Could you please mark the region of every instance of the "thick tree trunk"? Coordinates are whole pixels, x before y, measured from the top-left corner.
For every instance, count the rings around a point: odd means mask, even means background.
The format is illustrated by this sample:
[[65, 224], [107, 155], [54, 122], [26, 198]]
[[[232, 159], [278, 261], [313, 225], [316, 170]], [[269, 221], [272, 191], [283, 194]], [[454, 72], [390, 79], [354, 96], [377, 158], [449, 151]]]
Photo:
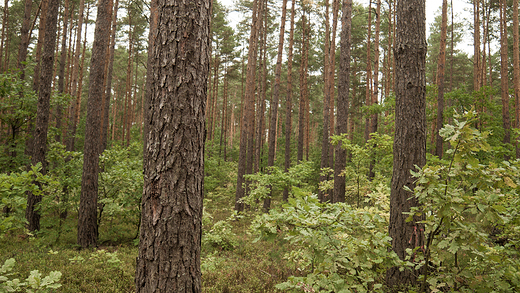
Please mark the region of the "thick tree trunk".
[[[352, 21], [352, 0], [343, 0], [342, 8], [343, 10], [342, 21], [340, 67], [338, 77], [338, 93], [337, 112], [336, 135], [340, 135], [348, 133], [348, 112], [350, 81], [351, 43]], [[333, 202], [345, 202], [345, 178], [341, 174], [346, 166], [346, 150], [342, 148], [341, 143], [336, 146], [335, 151], [334, 182], [334, 187]]]
[[[47, 168], [46, 156], [47, 146], [47, 137], [50, 112], [50, 104], [51, 88], [54, 60], [54, 50], [56, 42], [56, 28], [59, 0], [50, 0], [46, 12], [47, 21], [45, 27], [45, 38], [41, 66], [40, 85], [38, 99], [37, 113], [34, 134], [34, 144], [31, 161], [32, 165], [35, 165], [40, 162], [42, 166], [42, 174], [46, 174]], [[35, 210], [37, 206], [41, 201], [41, 195], [37, 196], [29, 191], [27, 200], [26, 215], [29, 231], [40, 230], [40, 212]]]
[[102, 108], [101, 101], [104, 90], [103, 85], [104, 81], [106, 56], [110, 31], [110, 19], [109, 17], [112, 6], [112, 0], [100, 0], [97, 10], [97, 15], [92, 52], [89, 80], [89, 90], [87, 106], [87, 113], [85, 135], [84, 154], [82, 183], [80, 199], [77, 242], [80, 246], [85, 248], [97, 245], [98, 232], [97, 219], [97, 207], [98, 185], [100, 133], [101, 110]]
[[[146, 162], [144, 173], [145, 182], [141, 208], [142, 212], [139, 253], [136, 268], [136, 292], [201, 292], [201, 280], [200, 257], [202, 226], [204, 163], [205, 117], [206, 98], [211, 44], [209, 39], [211, 4], [209, 0], [200, 0], [193, 2], [159, 0], [157, 4], [159, 17], [153, 38], [150, 63], [152, 72], [149, 107], [148, 143], [145, 150]], [[176, 51], [175, 55], [171, 56], [171, 50]]]
[[237, 184], [235, 202], [235, 210], [241, 212], [244, 208], [244, 204], [239, 201], [245, 195], [244, 182], [245, 184], [244, 176], [246, 173], [247, 158], [252, 155], [249, 150], [250, 143], [249, 138], [250, 137], [253, 124], [250, 116], [253, 111], [251, 111], [254, 106], [255, 81], [257, 48], [259, 24], [258, 15], [259, 5], [259, 0], [254, 0], [253, 7], [253, 14], [251, 32], [249, 40], [249, 47], [247, 67], [246, 86], [243, 103], [239, 156], [237, 178]]
[[[425, 96], [426, 90], [425, 67], [426, 49], [425, 0], [404, 0], [397, 3], [397, 20], [395, 54], [396, 86], [396, 98], [393, 173], [391, 187], [389, 228], [389, 235], [392, 239], [392, 248], [403, 261], [406, 256], [406, 250], [424, 246], [424, 229], [422, 224], [417, 222], [421, 219], [416, 218], [411, 222], [406, 221], [408, 215], [403, 213], [409, 212], [411, 207], [418, 206], [417, 200], [410, 192], [405, 190], [404, 185], [413, 190], [415, 180], [409, 172], [417, 167], [423, 167], [426, 161], [426, 118], [425, 109], [426, 101]], [[394, 266], [387, 271], [387, 284], [393, 289], [409, 284], [416, 284], [418, 272], [407, 269], [402, 271]]]
[[[292, 78], [293, 56], [294, 34], [295, 12], [295, 0], [290, 0], [292, 1], [291, 12], [290, 32], [289, 41], [287, 67], [287, 90], [285, 103], [286, 107], [285, 120], [285, 145], [284, 168], [285, 172], [288, 172], [291, 162], [291, 144], [292, 122]], [[289, 192], [288, 188], [285, 188], [283, 194], [283, 200], [286, 201], [288, 200]]]
[[443, 155], [443, 138], [439, 135], [440, 131], [443, 126], [444, 99], [445, 83], [445, 71], [446, 49], [447, 27], [447, 0], [443, 0], [442, 9], [442, 16], [441, 29], [440, 44], [438, 60], [437, 67], [437, 83], [438, 87], [437, 108], [437, 115], [436, 128], [435, 132], [436, 140], [435, 155], [441, 159]]

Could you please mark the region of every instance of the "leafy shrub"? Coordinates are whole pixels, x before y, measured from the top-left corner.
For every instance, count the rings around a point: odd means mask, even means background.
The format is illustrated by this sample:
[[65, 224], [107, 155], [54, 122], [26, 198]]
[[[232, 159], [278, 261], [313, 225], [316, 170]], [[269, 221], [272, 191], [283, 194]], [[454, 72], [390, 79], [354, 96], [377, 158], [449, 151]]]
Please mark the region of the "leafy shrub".
[[[231, 250], [235, 248], [238, 244], [237, 237], [233, 230], [233, 226], [228, 222], [232, 219], [232, 215], [231, 217], [225, 220], [221, 220], [216, 222], [207, 232], [203, 231], [202, 240], [202, 246], [207, 247], [217, 248], [221, 250]], [[208, 222], [203, 219], [203, 224]]]
[[260, 237], [256, 239], [277, 237], [283, 238], [292, 244], [292, 249], [284, 257], [296, 264], [296, 268], [306, 276], [300, 277], [291, 276], [287, 282], [277, 285], [277, 289], [302, 289], [308, 292], [349, 292], [353, 290], [357, 292], [383, 292], [384, 273], [387, 268], [399, 263], [397, 256], [390, 248], [390, 238], [387, 233], [388, 219], [388, 210], [381, 210], [377, 207], [368, 207], [357, 209], [345, 203], [320, 203], [316, 195], [306, 195], [289, 199], [288, 203], [283, 206], [283, 211], [271, 210], [270, 214], [262, 214], [255, 219], [251, 227]]
[[51, 177], [40, 174], [41, 164], [37, 164], [36, 166], [31, 166], [30, 171], [15, 172], [9, 173], [11, 174], [0, 173], [0, 209], [2, 212], [0, 215], [0, 235], [4, 235], [8, 231], [20, 229], [24, 229], [25, 225], [27, 222], [25, 218], [25, 211], [27, 203], [27, 192], [31, 192], [36, 195], [42, 195], [43, 193], [42, 189], [35, 183], [38, 182], [43, 186], [48, 185], [51, 181]]
[[470, 292], [520, 292], [520, 255], [517, 247], [519, 210], [520, 161], [485, 162], [483, 153], [488, 153], [493, 150], [487, 142], [489, 132], [481, 132], [471, 126], [476, 121], [476, 113], [470, 111], [461, 116], [457, 116], [453, 125], [446, 125], [440, 133], [453, 146], [447, 153], [452, 156], [450, 161], [438, 160], [425, 166], [420, 170], [412, 173], [417, 180], [414, 192], [421, 205], [413, 210], [410, 216], [424, 214], [426, 245], [424, 250], [408, 251], [422, 261], [416, 266], [422, 270], [421, 292], [431, 291]]
[[49, 275], [42, 278], [42, 274], [37, 270], [31, 271], [29, 276], [22, 282], [16, 278], [11, 280], [10, 277], [15, 274], [11, 272], [15, 266], [16, 262], [14, 258], [11, 258], [6, 260], [2, 267], [0, 267], [0, 293], [9, 292], [19, 292], [23, 290], [28, 293], [37, 292], [49, 292], [49, 289], [56, 289], [61, 287], [60, 280], [62, 273], [58, 271], [53, 271], [49, 273]]

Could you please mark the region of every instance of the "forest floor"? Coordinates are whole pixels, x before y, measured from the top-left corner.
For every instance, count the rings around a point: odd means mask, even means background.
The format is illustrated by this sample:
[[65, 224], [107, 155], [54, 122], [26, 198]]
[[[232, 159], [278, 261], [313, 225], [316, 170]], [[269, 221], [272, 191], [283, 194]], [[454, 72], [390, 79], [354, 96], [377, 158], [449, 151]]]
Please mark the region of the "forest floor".
[[[69, 213], [67, 219], [61, 223], [57, 215], [42, 215], [42, 230], [32, 237], [22, 233], [9, 233], [0, 238], [0, 265], [10, 258], [16, 259], [14, 274], [10, 279], [17, 278], [24, 281], [32, 270], [39, 270], [44, 277], [52, 271], [60, 271], [62, 275], [60, 282], [62, 286], [55, 292], [135, 292], [134, 281], [136, 260], [138, 253], [136, 225], [124, 223], [115, 216], [101, 223], [98, 249], [80, 250], [76, 243], [77, 223], [77, 213]], [[223, 194], [210, 193], [205, 199], [205, 210], [210, 216], [205, 216], [204, 232], [217, 237], [203, 242], [201, 262], [203, 292], [277, 292], [274, 286], [287, 280], [288, 276], [297, 274], [296, 270], [283, 259], [285, 251], [283, 244], [272, 241], [253, 241], [255, 236], [248, 230], [253, 216], [246, 216], [231, 221], [234, 193], [227, 189]], [[214, 231], [210, 229], [219, 221], [228, 223], [226, 227], [232, 226], [231, 231]]]

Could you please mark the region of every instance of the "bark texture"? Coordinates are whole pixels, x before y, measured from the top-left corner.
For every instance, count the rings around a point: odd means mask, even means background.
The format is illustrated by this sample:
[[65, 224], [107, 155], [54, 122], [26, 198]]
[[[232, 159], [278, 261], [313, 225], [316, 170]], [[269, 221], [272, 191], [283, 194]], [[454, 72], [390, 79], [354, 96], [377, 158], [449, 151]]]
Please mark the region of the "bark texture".
[[85, 134], [84, 155], [82, 181], [78, 221], [78, 232], [77, 241], [80, 246], [84, 248], [97, 245], [98, 230], [97, 221], [97, 207], [98, 185], [99, 161], [101, 115], [102, 105], [102, 96], [105, 89], [103, 86], [104, 82], [107, 47], [110, 30], [110, 21], [109, 16], [112, 3], [111, 0], [100, 0], [98, 7], [91, 61], [89, 80], [89, 91], [87, 105], [87, 112]]
[[151, 67], [149, 111], [146, 116], [147, 123], [144, 178], [144, 189], [141, 209], [142, 213], [139, 253], [136, 270], [136, 292], [201, 292], [200, 252], [204, 167], [205, 113], [208, 75], [210, 60], [210, 41], [209, 36], [210, 26], [211, 4], [210, 0], [199, 0], [190, 2], [158, 0], [156, 5], [158, 18], [152, 17], [152, 21], [157, 21], [155, 30], [151, 31], [151, 46], [149, 63]]
[[[45, 28], [45, 39], [41, 63], [40, 87], [38, 97], [37, 113], [34, 132], [34, 142], [31, 161], [32, 165], [36, 165], [38, 163], [42, 163], [42, 174], [46, 174], [47, 166], [46, 158], [47, 146], [47, 139], [49, 119], [51, 89], [54, 61], [55, 56], [54, 51], [56, 40], [56, 30], [59, 0], [50, 0], [47, 9], [46, 14], [47, 22]], [[32, 193], [28, 193], [28, 197], [26, 211], [26, 218], [28, 222], [28, 227], [29, 231], [40, 230], [40, 216], [39, 212], [35, 210], [37, 204], [41, 202], [41, 196], [36, 196]]]
[[438, 60], [437, 67], [437, 83], [438, 87], [437, 108], [437, 112], [436, 129], [435, 133], [436, 139], [435, 155], [440, 158], [442, 158], [443, 152], [443, 138], [439, 134], [440, 130], [443, 126], [444, 99], [445, 83], [445, 70], [446, 50], [447, 28], [447, 0], [443, 0], [442, 9], [442, 16], [441, 29], [440, 44]]
[[[427, 46], [426, 42], [425, 17], [425, 0], [404, 0], [397, 3], [397, 12], [395, 55], [396, 85], [395, 83], [396, 97], [393, 173], [391, 186], [389, 235], [392, 239], [392, 248], [402, 260], [406, 257], [406, 248], [422, 247], [424, 240], [424, 230], [422, 225], [416, 222], [420, 219], [409, 222], [405, 222], [407, 215], [402, 212], [409, 212], [411, 207], [419, 205], [410, 192], [404, 190], [404, 186], [414, 190], [414, 180], [411, 176], [410, 170], [416, 166], [423, 167], [426, 161], [426, 116], [425, 111], [426, 99], [425, 62]], [[390, 288], [394, 288], [416, 283], [417, 273], [409, 269], [402, 271], [395, 267], [387, 270], [387, 282]]]
[[[350, 80], [351, 42], [352, 20], [352, 0], [343, 0], [342, 9], [343, 9], [342, 22], [341, 42], [340, 67], [338, 77], [338, 91], [337, 112], [336, 135], [346, 134], [348, 131], [348, 111]], [[341, 147], [341, 143], [337, 145], [335, 151], [334, 184], [333, 202], [345, 202], [345, 180], [344, 176], [341, 176], [341, 172], [346, 168], [346, 150]]]

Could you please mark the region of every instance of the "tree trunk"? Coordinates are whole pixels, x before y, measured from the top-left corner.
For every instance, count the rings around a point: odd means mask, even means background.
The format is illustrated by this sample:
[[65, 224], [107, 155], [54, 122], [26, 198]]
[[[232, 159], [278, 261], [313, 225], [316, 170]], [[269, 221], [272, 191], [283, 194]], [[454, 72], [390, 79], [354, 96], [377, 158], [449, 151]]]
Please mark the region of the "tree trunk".
[[18, 55], [17, 66], [20, 71], [21, 69], [21, 79], [24, 80], [25, 78], [25, 64], [24, 64], [26, 60], [29, 42], [29, 35], [30, 37], [29, 31], [31, 24], [32, 0], [25, 0], [24, 17], [22, 24], [20, 36], [19, 54]]
[[[34, 144], [31, 161], [32, 165], [35, 165], [40, 162], [42, 166], [42, 174], [46, 174], [47, 168], [46, 156], [47, 146], [47, 137], [50, 112], [50, 104], [51, 88], [54, 60], [54, 50], [56, 42], [56, 28], [59, 0], [50, 0], [46, 12], [47, 22], [45, 26], [45, 39], [41, 64], [40, 87], [38, 97], [37, 113], [34, 134]], [[40, 230], [40, 215], [39, 211], [35, 210], [37, 206], [41, 201], [42, 197], [29, 192], [27, 201], [26, 216], [29, 231]]]
[[[209, 37], [211, 10], [210, 1], [185, 2], [181, 1], [170, 2], [159, 0], [157, 31], [154, 35], [151, 61], [152, 71], [148, 136], [148, 142], [145, 151], [147, 165], [144, 170], [145, 178], [142, 207], [139, 254], [136, 267], [136, 292], [202, 292], [200, 258], [202, 225], [204, 165], [205, 116], [206, 98], [211, 44]], [[175, 56], [170, 56], [172, 48], [176, 52]]]
[[[425, 60], [427, 47], [426, 40], [425, 11], [425, 0], [405, 0], [397, 2], [397, 19], [395, 55], [396, 85], [396, 98], [393, 173], [391, 187], [390, 206], [389, 235], [392, 239], [392, 248], [403, 261], [406, 255], [406, 250], [424, 246], [424, 229], [422, 224], [417, 222], [422, 219], [416, 218], [411, 222], [406, 221], [407, 215], [403, 213], [409, 212], [411, 207], [418, 206], [417, 200], [410, 192], [405, 190], [404, 185], [413, 190], [415, 183], [409, 171], [417, 167], [423, 167], [426, 161], [426, 116], [425, 111], [426, 99]], [[401, 271], [396, 266], [387, 271], [387, 283], [393, 290], [409, 284], [416, 284], [418, 272], [407, 269]]]
[[91, 247], [97, 245], [98, 232], [97, 219], [98, 174], [99, 170], [100, 123], [102, 106], [101, 101], [104, 90], [103, 85], [104, 81], [106, 56], [110, 31], [110, 21], [109, 17], [112, 6], [112, 0], [100, 0], [97, 10], [97, 15], [92, 52], [89, 80], [89, 90], [87, 106], [87, 113], [85, 135], [84, 154], [82, 182], [78, 220], [78, 235], [77, 240], [79, 245], [83, 248]]
[[[337, 112], [336, 135], [342, 135], [348, 133], [348, 110], [350, 81], [351, 43], [352, 21], [352, 0], [343, 0], [342, 8], [343, 10], [342, 21], [340, 67], [338, 77], [338, 93]], [[346, 150], [342, 148], [341, 143], [336, 146], [335, 151], [334, 182], [334, 187], [333, 202], [345, 202], [345, 178], [341, 174], [346, 166]]]
[[[515, 112], [516, 128], [520, 128], [520, 68], [519, 35], [518, 1], [513, 1], [513, 58], [514, 84], [515, 106]], [[516, 137], [516, 159], [520, 158], [520, 138]]]
[[72, 76], [71, 95], [73, 99], [72, 104], [70, 109], [68, 125], [66, 148], [67, 151], [74, 151], [76, 128], [77, 128], [76, 117], [76, 112], [79, 111], [80, 105], [80, 99], [81, 93], [78, 94], [78, 83], [81, 83], [81, 79], [79, 79], [79, 75], [80, 63], [81, 41], [81, 36], [83, 23], [84, 9], [84, 0], [80, 0], [79, 9], [78, 24], [76, 42], [75, 49], [74, 64], [72, 72]]
[[[64, 14], [63, 19], [63, 31], [61, 47], [59, 67], [58, 76], [58, 93], [62, 94], [64, 93], [65, 79], [65, 69], [67, 50], [66, 42], [67, 42], [68, 21], [69, 11], [69, 0], [65, 0]], [[63, 108], [59, 103], [56, 107], [56, 127], [58, 130], [55, 140], [58, 142], [61, 142], [61, 124]]]
[[306, 9], [304, 5], [301, 20], [302, 26], [301, 53], [299, 73], [300, 87], [300, 91], [298, 123], [298, 136], [297, 159], [298, 164], [303, 160], [304, 148], [304, 137], [305, 131], [306, 119], [305, 110], [306, 112], [305, 97], [305, 69], [306, 47], [306, 39], [309, 37], [305, 35], [306, 27], [306, 16], [305, 18]]
[[[330, 54], [331, 52], [330, 48], [329, 7], [329, 0], [325, 0], [325, 35], [324, 58], [323, 73], [324, 81], [324, 92], [323, 115], [322, 147], [321, 154], [320, 168], [322, 169], [330, 167], [329, 162], [329, 124], [330, 120], [329, 113], [330, 93], [328, 85], [329, 69], [330, 64], [329, 59], [331, 58]], [[318, 196], [321, 202], [329, 201], [330, 199], [328, 191], [323, 191], [320, 189], [318, 193]], [[320, 176], [320, 182], [323, 182], [329, 179], [328, 175], [323, 172]]]
[[251, 30], [249, 41], [249, 46], [247, 67], [246, 86], [243, 103], [242, 119], [241, 128], [239, 154], [237, 177], [237, 183], [235, 203], [235, 210], [239, 212], [243, 211], [245, 205], [239, 201], [245, 194], [245, 190], [243, 184], [245, 183], [244, 176], [246, 173], [247, 157], [251, 154], [248, 154], [249, 136], [251, 132], [252, 124], [250, 115], [254, 106], [255, 81], [257, 41], [259, 26], [258, 14], [259, 6], [259, 0], [254, 0], [253, 7], [253, 14]]
[[473, 68], [473, 77], [474, 91], [478, 91], [480, 88], [480, 58], [480, 0], [473, 0], [474, 26], [474, 45]]
[[262, 35], [261, 39], [262, 43], [262, 53], [261, 60], [262, 76], [258, 79], [260, 88], [257, 116], [256, 138], [255, 159], [255, 173], [259, 172], [262, 161], [261, 157], [265, 139], [265, 117], [267, 82], [267, 1], [263, 1], [264, 9], [263, 17], [264, 19], [261, 31]]
[[[500, 51], [501, 59], [501, 89], [502, 111], [502, 115], [504, 134], [503, 143], [507, 144], [511, 143], [510, 132], [511, 125], [510, 121], [509, 106], [509, 97], [508, 74], [508, 68], [509, 64], [508, 59], [508, 50], [507, 31], [506, 10], [507, 8], [505, 0], [500, 0], [500, 32], [501, 47]], [[505, 155], [505, 160], [509, 160], [509, 156]]]
[[[333, 0], [333, 17], [332, 34], [330, 50], [329, 56], [330, 56], [329, 60], [330, 64], [329, 66], [328, 89], [330, 97], [329, 102], [329, 119], [330, 117], [329, 126], [329, 133], [332, 134], [335, 132], [334, 118], [335, 94], [335, 84], [336, 62], [336, 37], [338, 20], [339, 8], [339, 4], [340, 0]], [[334, 165], [334, 146], [331, 144], [329, 144], [329, 165], [332, 169]], [[330, 197], [333, 198], [333, 196]]]
[[[3, 17], [2, 24], [2, 32], [0, 44], [0, 73], [4, 73], [5, 69], [3, 67], [4, 45], [6, 38], [7, 33], [8, 35], [8, 28], [9, 8], [9, 0], [5, 0], [4, 3]], [[7, 47], [6, 50], [7, 52]]]
[[125, 134], [127, 138], [127, 146], [129, 145], [128, 140], [129, 142], [129, 137], [131, 124], [130, 117], [131, 116], [130, 112], [132, 97], [132, 91], [131, 91], [133, 75], [132, 68], [133, 70], [133, 41], [132, 18], [132, 13], [128, 7], [127, 12], [129, 24], [128, 43], [128, 52], [127, 73], [126, 80], [125, 111], [123, 123], [123, 132], [121, 144], [125, 146]]
[[101, 139], [101, 152], [106, 149], [108, 145], [107, 141], [108, 139], [109, 119], [109, 115], [110, 105], [112, 97], [111, 93], [112, 91], [112, 80], [113, 70], [115, 51], [116, 35], [117, 23], [117, 15], [119, 4], [119, 0], [115, 0], [114, 8], [112, 15], [112, 22], [110, 42], [109, 50], [108, 67], [106, 79], [105, 102], [104, 106], [103, 119], [103, 123]]
[[[372, 99], [371, 104], [374, 105], [378, 105], [379, 87], [379, 54], [380, 32], [380, 20], [381, 2], [382, 1], [378, 0], [376, 8], [376, 25], [375, 29], [374, 52], [374, 64], [373, 87]], [[378, 128], [378, 114], [374, 112], [371, 117], [370, 133], [376, 133]], [[369, 168], [368, 179], [371, 180], [375, 177], [374, 167], [376, 162], [375, 163], [375, 156], [371, 161]]]
[[447, 0], [443, 0], [442, 9], [442, 18], [441, 29], [440, 44], [438, 60], [437, 67], [437, 82], [438, 86], [437, 109], [437, 118], [435, 134], [436, 138], [436, 143], [435, 154], [438, 158], [442, 158], [443, 152], [443, 138], [439, 135], [440, 131], [443, 126], [444, 97], [445, 85], [445, 59], [447, 31]]
[[[291, 160], [291, 144], [292, 122], [292, 76], [293, 56], [294, 34], [295, 12], [295, 4], [296, 0], [292, 0], [291, 13], [290, 32], [289, 41], [287, 67], [287, 88], [286, 99], [285, 130], [285, 145], [284, 168], [285, 172], [289, 171]], [[288, 188], [284, 188], [283, 196], [283, 200], [286, 202], [288, 200], [289, 192]]]
[[[372, 98], [371, 84], [372, 78], [372, 74], [371, 62], [372, 64], [371, 55], [371, 37], [372, 5], [372, 1], [370, 1], [368, 11], [368, 22], [367, 45], [367, 50], [366, 57], [367, 55], [366, 66], [366, 77], [365, 92], [366, 106], [371, 106]], [[370, 126], [370, 115], [366, 114], [365, 123], [365, 128], [364, 137], [365, 143], [368, 142], [371, 127]]]

